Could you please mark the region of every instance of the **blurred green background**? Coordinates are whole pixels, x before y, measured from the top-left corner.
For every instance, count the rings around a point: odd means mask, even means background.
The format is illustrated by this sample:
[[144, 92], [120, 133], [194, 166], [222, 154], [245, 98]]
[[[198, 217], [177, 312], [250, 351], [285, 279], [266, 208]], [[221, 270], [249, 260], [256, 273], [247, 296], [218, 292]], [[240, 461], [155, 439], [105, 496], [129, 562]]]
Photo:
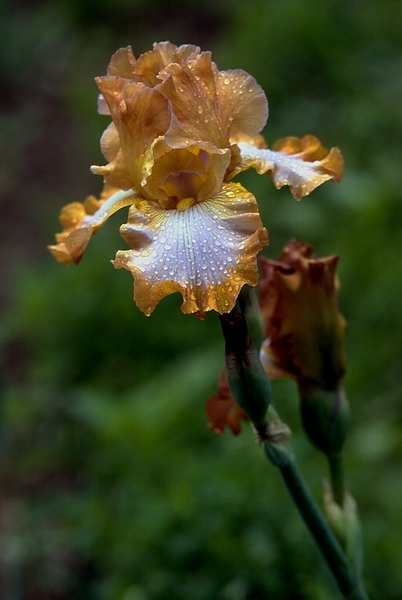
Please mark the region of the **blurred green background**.
[[[62, 268], [44, 249], [59, 229], [58, 214], [62, 205], [100, 191], [101, 179], [89, 173], [89, 165], [103, 163], [98, 140], [108, 121], [96, 113], [97, 90], [92, 77], [103, 74], [113, 51], [130, 43], [136, 55], [150, 49], [153, 40], [198, 44], [211, 51], [220, 69], [242, 68], [253, 74], [268, 94], [271, 115], [265, 133], [269, 142], [286, 135], [316, 134], [327, 146], [340, 145], [347, 165], [341, 185], [326, 184], [297, 204], [286, 189], [277, 192], [268, 178], [245, 172], [241, 178], [257, 198], [272, 241], [266, 253], [274, 259], [291, 236], [310, 241], [318, 255], [340, 254], [341, 307], [349, 323], [347, 388], [353, 411], [353, 423], [347, 449], [348, 480], [364, 523], [367, 586], [371, 599], [399, 600], [402, 596], [401, 426], [402, 168], [402, 3], [398, 0], [266, 0], [262, 1], [106, 0], [7, 1], [0, 3], [1, 134], [0, 139], [1, 241], [0, 400], [0, 597], [5, 600], [333, 600], [339, 596], [274, 469], [264, 461], [246, 424], [240, 437], [215, 437], [209, 430], [203, 404], [213, 391], [224, 356], [217, 315], [202, 321], [181, 314], [179, 297], [167, 297], [148, 319], [132, 303], [132, 278], [127, 272], [114, 270], [109, 261], [124, 244], [117, 231], [125, 216], [119, 213], [95, 236], [79, 268]], [[274, 392], [283, 417], [291, 425], [300, 461], [319, 503], [325, 464], [301, 434], [294, 383], [274, 383]]]

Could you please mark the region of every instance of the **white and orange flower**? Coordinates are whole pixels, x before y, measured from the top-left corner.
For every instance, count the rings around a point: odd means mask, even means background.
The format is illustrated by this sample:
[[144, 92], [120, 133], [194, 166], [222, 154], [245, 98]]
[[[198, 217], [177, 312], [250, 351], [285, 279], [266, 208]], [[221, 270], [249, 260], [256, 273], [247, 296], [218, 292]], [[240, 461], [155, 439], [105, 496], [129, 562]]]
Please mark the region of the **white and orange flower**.
[[271, 176], [277, 188], [288, 184], [295, 198], [300, 198], [328, 179], [338, 181], [342, 173], [342, 156], [336, 147], [328, 153], [314, 136], [284, 138], [268, 150], [260, 133], [268, 118], [268, 104], [264, 93], [253, 77], [241, 70], [219, 71], [211, 59], [211, 54], [191, 45], [176, 46], [162, 41], [136, 60], [130, 47], [120, 49], [112, 57], [106, 76], [96, 79], [100, 90], [99, 113], [111, 115], [112, 121], [101, 138], [101, 148], [108, 165], [92, 167], [92, 172], [104, 176], [105, 188], [99, 201], [91, 197], [84, 204], [73, 203], [62, 209], [60, 220], [64, 230], [56, 236], [57, 245], [49, 247], [55, 258], [63, 264], [78, 263], [91, 237], [113, 213], [125, 206], [130, 206], [128, 220], [120, 230], [130, 249], [117, 252], [114, 267], [128, 269], [135, 278], [134, 301], [148, 316], [163, 297], [177, 291], [183, 296], [182, 312], [201, 315], [210, 310], [222, 313], [231, 311], [243, 284], [256, 285], [258, 280], [257, 255], [268, 242], [267, 232], [262, 223], [254, 196], [239, 184], [231, 181], [236, 174], [251, 167]]

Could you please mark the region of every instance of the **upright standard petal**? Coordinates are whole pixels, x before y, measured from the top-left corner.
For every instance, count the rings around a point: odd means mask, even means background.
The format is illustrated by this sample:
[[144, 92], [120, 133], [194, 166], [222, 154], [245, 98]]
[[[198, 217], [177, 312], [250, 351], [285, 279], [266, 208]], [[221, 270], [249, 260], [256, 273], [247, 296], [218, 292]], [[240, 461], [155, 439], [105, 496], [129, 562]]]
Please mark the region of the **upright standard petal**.
[[162, 298], [174, 292], [180, 292], [183, 298], [182, 311], [186, 313], [196, 313], [201, 317], [207, 310], [215, 310], [220, 313], [229, 312], [234, 306], [241, 287], [245, 284], [256, 285], [258, 280], [256, 255], [268, 242], [267, 232], [262, 224], [255, 198], [239, 184], [229, 183], [223, 185], [220, 193], [209, 199], [180, 210], [165, 210], [155, 203], [144, 201], [138, 202], [130, 209], [129, 222], [121, 227], [122, 236], [132, 249], [118, 252], [114, 261], [115, 267], [128, 269], [135, 278], [134, 299], [138, 307], [147, 315], [151, 313]]
[[127, 167], [126, 162], [121, 147], [119, 136], [116, 127], [113, 122], [105, 130], [100, 140], [101, 150], [105, 158], [109, 161], [107, 165], [103, 166], [91, 166], [92, 173], [102, 175], [105, 182], [114, 187], [127, 190], [132, 187], [133, 182]]
[[204, 52], [187, 62], [182, 64], [172, 63], [159, 75], [166, 80], [157, 88], [171, 101], [174, 118], [166, 136], [167, 142], [175, 146], [182, 145], [186, 142], [208, 140], [220, 148], [229, 147], [229, 137], [240, 131], [247, 135], [256, 135], [265, 125], [268, 114], [268, 107], [265, 94], [254, 78], [241, 70], [219, 72], [212, 60], [210, 52]]
[[307, 195], [327, 180], [340, 181], [343, 170], [343, 159], [339, 148], [334, 148], [328, 153], [315, 136], [308, 135], [302, 138], [288, 137], [280, 140], [274, 144], [273, 149], [264, 149], [252, 144], [239, 141], [237, 142], [241, 153], [241, 164], [232, 171], [231, 177], [242, 171], [252, 167], [256, 169], [259, 174], [268, 173], [271, 177], [277, 189], [289, 184], [292, 194], [297, 199]]
[[[109, 107], [114, 124], [118, 134], [118, 139], [132, 185], [136, 190], [140, 191], [146, 154], [156, 139], [164, 134], [169, 126], [171, 118], [169, 105], [165, 97], [156, 90], [138, 82], [127, 83], [123, 78], [105, 76], [97, 78], [98, 85]], [[113, 156], [115, 161], [119, 151], [117, 139], [104, 140], [105, 154]], [[95, 167], [95, 172], [108, 175], [111, 165], [105, 167]], [[113, 143], [115, 146], [112, 152]]]
[[154, 43], [152, 50], [142, 54], [138, 59], [135, 70], [135, 77], [142, 81], [148, 85], [153, 86], [159, 84], [161, 80], [159, 74], [166, 66], [172, 63], [184, 64], [191, 58], [195, 58], [201, 51], [199, 47], [192, 45], [182, 45], [178, 47], [171, 43], [167, 42]]

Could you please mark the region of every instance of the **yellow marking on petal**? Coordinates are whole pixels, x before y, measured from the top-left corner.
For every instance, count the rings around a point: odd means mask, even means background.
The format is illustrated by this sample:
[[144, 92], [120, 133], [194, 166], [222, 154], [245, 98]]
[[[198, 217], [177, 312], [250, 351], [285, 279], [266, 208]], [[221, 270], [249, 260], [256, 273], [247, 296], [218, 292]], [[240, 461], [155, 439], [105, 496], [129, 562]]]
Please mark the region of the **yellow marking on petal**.
[[182, 211], [187, 209], [194, 205], [196, 201], [195, 200], [194, 198], [188, 197], [190, 198], [185, 198], [179, 201], [177, 205], [177, 210]]
[[[155, 203], [136, 204], [129, 210], [129, 222], [121, 227], [121, 234], [132, 250], [118, 252], [113, 263], [116, 268], [126, 268], [135, 278], [134, 299], [139, 308], [147, 315], [151, 313], [162, 298], [174, 292], [180, 292], [183, 297], [182, 312], [195, 313], [201, 317], [206, 311], [215, 310], [220, 313], [229, 312], [233, 307], [243, 284], [256, 285], [258, 279], [256, 255], [268, 242], [267, 232], [262, 224], [254, 196], [238, 184], [228, 183], [223, 185], [220, 193], [209, 199], [192, 205], [185, 210], [164, 210]], [[228, 196], [233, 191], [234, 197]]]

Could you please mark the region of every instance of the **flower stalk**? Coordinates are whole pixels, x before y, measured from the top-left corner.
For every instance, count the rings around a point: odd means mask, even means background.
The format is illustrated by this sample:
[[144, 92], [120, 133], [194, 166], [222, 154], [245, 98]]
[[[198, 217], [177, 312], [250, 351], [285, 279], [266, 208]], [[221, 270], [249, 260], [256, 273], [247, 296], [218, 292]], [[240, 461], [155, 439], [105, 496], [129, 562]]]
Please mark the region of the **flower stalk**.
[[[270, 381], [260, 362], [256, 349], [248, 332], [246, 319], [241, 309], [237, 308], [228, 314], [220, 317], [226, 345], [226, 360], [229, 388], [234, 399], [248, 415], [256, 431], [258, 440], [263, 446], [266, 457], [278, 469], [294, 503], [308, 528], [329, 568], [344, 598], [348, 600], [367, 600], [368, 598], [357, 570], [318, 507], [297, 465], [294, 452], [290, 442], [291, 431], [281, 419], [276, 409], [273, 405]], [[344, 495], [341, 462], [333, 464], [337, 493]]]
[[333, 497], [335, 501], [341, 508], [344, 504], [345, 498], [345, 487], [344, 474], [343, 457], [342, 452], [338, 454], [333, 454], [328, 456], [328, 461], [330, 473], [330, 478], [331, 486]]

